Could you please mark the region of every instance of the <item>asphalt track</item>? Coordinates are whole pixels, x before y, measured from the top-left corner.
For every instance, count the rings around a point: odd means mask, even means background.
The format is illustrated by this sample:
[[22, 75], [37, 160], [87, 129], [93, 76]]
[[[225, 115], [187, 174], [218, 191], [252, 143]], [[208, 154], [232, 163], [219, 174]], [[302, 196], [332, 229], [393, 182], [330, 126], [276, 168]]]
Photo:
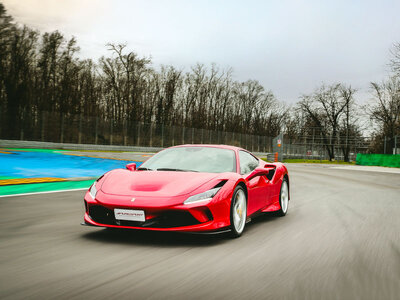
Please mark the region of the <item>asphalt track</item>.
[[212, 236], [125, 231], [116, 231], [80, 226], [83, 212], [82, 191], [0, 198], [0, 299], [226, 299], [399, 299], [400, 291], [400, 174], [330, 168], [324, 165], [288, 165], [291, 176], [291, 201], [288, 215], [283, 218], [265, 215], [248, 224], [242, 237], [238, 239], [230, 239], [224, 235]]

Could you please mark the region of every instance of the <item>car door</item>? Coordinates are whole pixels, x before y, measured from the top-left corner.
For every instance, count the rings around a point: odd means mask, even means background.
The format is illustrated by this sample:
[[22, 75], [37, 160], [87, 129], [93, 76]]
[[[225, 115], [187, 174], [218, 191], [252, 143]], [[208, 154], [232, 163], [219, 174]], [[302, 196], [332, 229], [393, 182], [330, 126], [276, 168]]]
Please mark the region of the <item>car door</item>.
[[267, 204], [268, 196], [268, 189], [269, 183], [268, 179], [264, 176], [251, 176], [252, 171], [259, 166], [259, 160], [249, 153], [240, 149], [239, 154], [240, 174], [244, 176], [248, 190], [248, 214], [250, 215], [259, 210], [264, 208]]

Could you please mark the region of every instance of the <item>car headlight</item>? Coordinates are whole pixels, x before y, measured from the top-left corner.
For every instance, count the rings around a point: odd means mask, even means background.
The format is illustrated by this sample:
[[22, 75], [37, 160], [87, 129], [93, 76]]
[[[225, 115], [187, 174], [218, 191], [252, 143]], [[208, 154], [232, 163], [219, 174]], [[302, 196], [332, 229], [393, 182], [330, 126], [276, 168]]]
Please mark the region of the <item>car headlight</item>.
[[97, 192], [96, 185], [97, 181], [93, 183], [89, 191], [90, 196], [94, 199], [95, 199]]
[[211, 200], [217, 193], [221, 188], [222, 187], [216, 187], [205, 192], [201, 193], [191, 196], [183, 202], [185, 203], [183, 204], [191, 204], [196, 202], [205, 201]]

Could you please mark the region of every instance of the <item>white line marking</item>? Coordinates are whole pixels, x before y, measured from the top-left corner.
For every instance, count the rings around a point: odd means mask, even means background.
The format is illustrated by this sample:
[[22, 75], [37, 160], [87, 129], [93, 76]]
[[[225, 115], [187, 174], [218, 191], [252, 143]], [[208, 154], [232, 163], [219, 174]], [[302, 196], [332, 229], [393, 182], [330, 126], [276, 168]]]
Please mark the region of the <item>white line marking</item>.
[[357, 165], [353, 166], [334, 166], [329, 168], [345, 170], [358, 171], [374, 172], [389, 173], [396, 174], [400, 174], [400, 168], [381, 167], [379, 166], [362, 166]]
[[43, 194], [53, 193], [64, 192], [77, 191], [84, 190], [88, 190], [88, 188], [80, 188], [78, 189], [74, 189], [60, 190], [52, 191], [38, 192], [26, 193], [18, 194], [4, 195], [0, 195], [0, 199], [2, 197], [7, 197], [24, 196], [28, 195]]

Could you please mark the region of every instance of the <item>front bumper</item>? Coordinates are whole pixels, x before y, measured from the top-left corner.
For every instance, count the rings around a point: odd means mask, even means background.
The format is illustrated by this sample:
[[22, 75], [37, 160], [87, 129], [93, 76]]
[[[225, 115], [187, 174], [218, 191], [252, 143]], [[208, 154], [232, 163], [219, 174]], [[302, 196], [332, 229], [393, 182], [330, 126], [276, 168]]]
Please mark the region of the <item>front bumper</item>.
[[216, 222], [212, 221], [207, 222], [194, 225], [175, 227], [164, 228], [158, 227], [131, 226], [121, 225], [117, 225], [103, 224], [93, 221], [87, 213], [85, 213], [84, 218], [84, 223], [81, 225], [86, 225], [100, 227], [116, 228], [131, 229], [140, 230], [163, 231], [188, 232], [216, 232], [220, 230], [223, 230], [227, 228], [227, 226], [219, 226]]
[[[115, 196], [100, 194], [100, 199], [93, 199], [88, 192], [85, 196], [85, 210], [84, 221], [86, 225], [102, 227], [160, 231], [195, 232], [213, 232], [226, 229], [230, 226], [230, 201], [231, 197], [230, 192], [220, 193], [220, 194], [207, 203], [196, 203], [184, 205], [182, 200], [179, 204], [171, 205], [152, 205], [149, 203], [156, 203], [157, 199], [139, 199], [135, 201], [135, 205], [126, 205], [127, 201], [115, 201]], [[116, 220], [114, 214], [114, 208], [141, 210], [145, 211], [146, 220], [142, 222]]]

